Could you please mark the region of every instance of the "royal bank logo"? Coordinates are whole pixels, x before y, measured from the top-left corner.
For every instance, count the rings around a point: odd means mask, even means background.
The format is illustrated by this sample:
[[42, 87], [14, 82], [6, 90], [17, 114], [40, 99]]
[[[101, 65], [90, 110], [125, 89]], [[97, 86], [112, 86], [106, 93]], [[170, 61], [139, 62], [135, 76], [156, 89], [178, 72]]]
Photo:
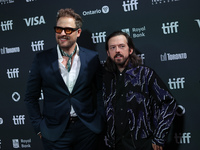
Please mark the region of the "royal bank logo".
[[92, 37], [91, 37], [94, 44], [98, 43], [102, 43], [105, 42], [106, 38], [106, 32], [104, 31], [102, 32], [100, 32], [92, 33]]
[[171, 79], [170, 77], [168, 83], [169, 87], [171, 90], [178, 89], [184, 89], [185, 79], [185, 77], [182, 77], [178, 78], [173, 78]]
[[179, 53], [175, 54], [165, 53], [160, 55], [160, 60], [163, 61], [167, 61], [180, 60], [187, 59], [187, 53]]
[[1, 30], [4, 31], [14, 30], [13, 29], [13, 20], [9, 20], [5, 21], [1, 21], [1, 25], [0, 26], [1, 26]]
[[167, 3], [181, 1], [179, 0], [152, 0], [152, 5], [160, 4], [164, 4]]
[[11, 48], [5, 47], [1, 48], [0, 49], [1, 54], [5, 54], [16, 53], [20, 52], [20, 47], [13, 47]]
[[17, 148], [15, 149], [19, 148], [26, 149], [27, 148], [31, 148], [31, 141], [32, 143], [31, 139], [12, 139], [13, 148]]
[[14, 0], [0, 0], [0, 4], [2, 5], [5, 4], [9, 4], [14, 3]]
[[122, 4], [124, 12], [126, 12], [133, 11], [138, 9], [138, 0], [126, 0], [128, 1], [123, 1], [123, 4]]
[[195, 21], [197, 22], [199, 29], [200, 27], [200, 19], [195, 19]]
[[121, 29], [121, 31], [126, 33], [133, 38], [138, 38], [145, 37], [146, 36], [145, 32], [146, 30], [146, 26], [143, 26], [139, 27], [134, 27], [131, 29], [127, 28]]
[[191, 138], [191, 133], [189, 132], [187, 133], [175, 133], [175, 136], [174, 137], [177, 144], [190, 144]]
[[35, 26], [39, 25], [46, 24], [44, 17], [45, 16], [34, 16], [36, 17], [25, 18], [23, 19], [28, 27], [31, 26]]
[[145, 37], [145, 35], [146, 27], [144, 26], [136, 28], [132, 28], [133, 36], [133, 38]]
[[94, 15], [101, 14], [101, 13], [105, 14], [109, 13], [109, 7], [108, 6], [104, 6], [100, 9], [90, 10], [84, 11], [82, 12], [83, 16]]
[[24, 125], [25, 123], [25, 115], [13, 115], [13, 120], [12, 118], [14, 125]]
[[44, 50], [44, 40], [39, 40], [41, 41], [32, 41], [31, 43], [32, 51], [35, 51], [33, 52], [38, 51]]
[[174, 21], [176, 22], [172, 22], [168, 23], [170, 22], [164, 23], [162, 23], [162, 27], [161, 27], [163, 31], [163, 34], [169, 34], [178, 33], [178, 29], [179, 25], [178, 26], [178, 21]]
[[13, 147], [14, 148], [20, 148], [19, 144], [19, 140], [17, 139], [12, 139]]
[[18, 102], [20, 99], [20, 94], [18, 92], [14, 92], [12, 95], [12, 97], [13, 101]]
[[19, 78], [19, 68], [10, 68], [12, 69], [7, 69], [7, 74], [9, 79], [18, 78]]

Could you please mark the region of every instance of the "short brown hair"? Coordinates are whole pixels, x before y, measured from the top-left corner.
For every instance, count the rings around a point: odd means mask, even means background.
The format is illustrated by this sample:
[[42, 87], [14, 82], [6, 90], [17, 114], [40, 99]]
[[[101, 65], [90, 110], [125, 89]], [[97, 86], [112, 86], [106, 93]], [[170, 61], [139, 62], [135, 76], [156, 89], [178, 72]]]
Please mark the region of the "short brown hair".
[[57, 16], [56, 20], [57, 22], [59, 18], [62, 17], [71, 17], [75, 19], [76, 28], [81, 28], [82, 26], [83, 21], [80, 15], [76, 13], [75, 12], [74, 10], [70, 8], [65, 8], [67, 9], [61, 9], [57, 12]]

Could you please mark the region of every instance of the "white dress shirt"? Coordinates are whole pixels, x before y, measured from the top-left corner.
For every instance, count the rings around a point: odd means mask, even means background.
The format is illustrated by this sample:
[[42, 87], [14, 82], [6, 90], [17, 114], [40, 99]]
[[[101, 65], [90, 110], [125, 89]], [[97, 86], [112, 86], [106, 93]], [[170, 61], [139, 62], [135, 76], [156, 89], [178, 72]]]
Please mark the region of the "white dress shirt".
[[[68, 72], [67, 68], [64, 66], [62, 62], [63, 62], [63, 58], [61, 54], [59, 46], [57, 44], [58, 59], [60, 72], [63, 79], [65, 83], [68, 88], [69, 92], [71, 93], [73, 89], [77, 79], [80, 69], [81, 64], [79, 54], [79, 48], [77, 44], [77, 48], [73, 61], [70, 72]], [[70, 116], [77, 116], [73, 108], [73, 106], [71, 106]]]

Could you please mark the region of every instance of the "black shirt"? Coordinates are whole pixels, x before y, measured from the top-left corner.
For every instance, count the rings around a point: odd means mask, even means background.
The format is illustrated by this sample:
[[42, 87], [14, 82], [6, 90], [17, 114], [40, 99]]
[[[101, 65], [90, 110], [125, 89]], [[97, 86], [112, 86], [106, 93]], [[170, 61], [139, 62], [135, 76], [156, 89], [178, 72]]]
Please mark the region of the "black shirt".
[[124, 81], [126, 69], [124, 69], [123, 72], [117, 72], [117, 79], [116, 92], [115, 109], [115, 127], [116, 139], [116, 143], [122, 138], [124, 138], [127, 133], [129, 133], [128, 121], [127, 108], [126, 96], [125, 83]]

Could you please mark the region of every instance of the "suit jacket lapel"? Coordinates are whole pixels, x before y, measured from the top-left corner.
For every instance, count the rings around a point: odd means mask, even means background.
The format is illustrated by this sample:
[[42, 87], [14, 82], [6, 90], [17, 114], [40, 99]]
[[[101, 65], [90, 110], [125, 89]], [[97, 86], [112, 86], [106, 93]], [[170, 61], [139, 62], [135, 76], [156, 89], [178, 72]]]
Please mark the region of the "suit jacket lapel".
[[72, 92], [75, 92], [77, 88], [79, 88], [81, 81], [82, 80], [83, 80], [84, 69], [86, 65], [86, 60], [87, 60], [85, 55], [86, 55], [84, 50], [80, 47], [79, 46], [80, 50], [79, 48], [79, 54], [81, 65], [78, 77], [77, 78], [77, 79]]

